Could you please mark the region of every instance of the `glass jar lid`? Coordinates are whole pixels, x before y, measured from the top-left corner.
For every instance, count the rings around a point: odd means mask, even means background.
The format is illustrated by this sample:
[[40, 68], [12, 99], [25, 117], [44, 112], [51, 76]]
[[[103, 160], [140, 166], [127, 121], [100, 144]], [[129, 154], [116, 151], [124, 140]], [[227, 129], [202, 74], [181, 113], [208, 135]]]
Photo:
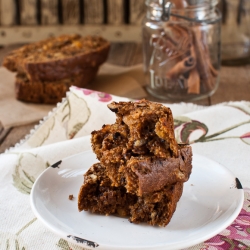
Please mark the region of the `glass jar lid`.
[[[171, 15], [184, 21], [192, 22], [205, 23], [209, 24], [216, 23], [221, 20], [221, 15], [218, 9], [215, 7], [219, 0], [170, 0], [172, 1], [166, 0], [146, 0], [145, 2], [147, 6], [148, 11], [147, 12], [147, 17], [152, 20], [156, 20], [160, 21], [161, 20], [165, 22], [169, 20]], [[210, 12], [214, 9], [215, 11]]]

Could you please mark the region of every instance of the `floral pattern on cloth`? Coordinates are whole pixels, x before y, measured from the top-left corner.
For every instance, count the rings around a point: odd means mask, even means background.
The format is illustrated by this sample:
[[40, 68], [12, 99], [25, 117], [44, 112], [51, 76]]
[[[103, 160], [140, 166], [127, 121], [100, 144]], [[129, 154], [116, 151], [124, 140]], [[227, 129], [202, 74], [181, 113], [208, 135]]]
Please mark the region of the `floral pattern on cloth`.
[[[0, 170], [2, 174], [0, 178], [0, 211], [6, 211], [6, 216], [0, 218], [0, 249], [65, 249], [79, 250], [83, 248], [61, 239], [48, 230], [33, 216], [29, 204], [29, 194], [35, 180], [42, 171], [52, 164], [68, 156], [90, 149], [88, 135], [94, 130], [98, 129], [104, 124], [114, 123], [115, 115], [107, 109], [107, 104], [113, 101], [128, 101], [129, 99], [91, 90], [71, 87], [70, 91], [65, 99], [46, 117], [31, 132], [21, 143], [0, 156]], [[225, 166], [238, 177], [243, 185], [245, 196], [244, 205], [238, 217], [230, 226], [214, 237], [198, 245], [188, 248], [188, 250], [205, 250], [250, 249], [250, 180], [249, 176], [250, 148], [250, 102], [231, 102], [204, 108], [200, 106], [188, 104], [167, 104], [172, 110], [174, 117], [176, 138], [179, 142], [190, 143], [194, 151], [218, 162]], [[43, 236], [43, 245], [37, 245], [39, 241]], [[12, 200], [8, 197], [16, 197]]]
[[112, 99], [112, 95], [110, 95], [110, 94], [97, 91], [87, 89], [83, 89], [75, 87], [77, 89], [86, 95], [96, 95], [98, 96], [98, 100], [102, 102], [110, 102]]
[[[237, 124], [232, 127], [225, 128], [225, 129], [221, 131], [217, 131], [217, 132], [208, 136], [207, 134], [209, 130], [207, 126], [203, 123], [196, 120], [192, 120], [185, 117], [178, 117], [174, 119], [175, 127], [175, 136], [179, 143], [184, 143], [191, 144], [199, 142], [209, 142], [218, 140], [231, 139], [240, 139], [245, 143], [249, 145], [250, 145], [250, 132], [248, 132], [242, 135], [236, 136], [232, 136], [216, 138], [221, 135], [222, 135], [227, 132], [236, 128], [250, 123], [250, 120]], [[196, 134], [195, 137], [191, 135]]]

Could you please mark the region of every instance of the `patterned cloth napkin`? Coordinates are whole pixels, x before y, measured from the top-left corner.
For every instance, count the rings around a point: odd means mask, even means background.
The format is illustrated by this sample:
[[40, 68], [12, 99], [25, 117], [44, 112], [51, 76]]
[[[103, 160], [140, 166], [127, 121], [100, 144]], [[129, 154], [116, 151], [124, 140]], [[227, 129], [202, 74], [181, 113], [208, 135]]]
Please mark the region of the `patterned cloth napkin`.
[[[40, 173], [52, 164], [65, 157], [90, 149], [90, 132], [96, 129], [100, 129], [103, 124], [114, 123], [115, 115], [107, 109], [107, 104], [112, 101], [124, 101], [128, 99], [86, 89], [71, 87], [70, 91], [65, 99], [38, 124], [24, 140], [0, 156], [0, 249], [17, 249], [24, 250], [35, 249], [40, 250], [49, 249], [74, 250], [83, 249], [64, 240], [48, 230], [41, 222], [36, 219], [31, 210], [29, 200], [29, 196], [33, 183]], [[176, 137], [180, 142], [191, 143], [194, 153], [202, 154], [226, 166], [240, 180], [245, 192], [245, 201], [241, 212], [233, 224], [216, 236], [196, 246], [189, 248], [195, 250], [207, 250], [250, 249], [250, 171], [250, 102], [242, 102], [225, 103], [209, 107], [205, 107], [184, 103], [167, 105], [172, 109], [175, 120], [175, 127]]]

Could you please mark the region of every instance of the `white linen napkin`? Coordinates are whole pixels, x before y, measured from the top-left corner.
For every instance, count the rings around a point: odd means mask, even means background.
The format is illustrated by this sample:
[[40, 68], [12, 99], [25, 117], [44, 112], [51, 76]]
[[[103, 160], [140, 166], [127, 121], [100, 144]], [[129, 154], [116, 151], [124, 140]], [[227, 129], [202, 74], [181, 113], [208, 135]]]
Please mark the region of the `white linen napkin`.
[[[68, 156], [90, 149], [90, 132], [96, 129], [100, 129], [103, 124], [113, 123], [116, 115], [108, 110], [107, 104], [113, 101], [125, 101], [129, 99], [86, 89], [71, 87], [70, 91], [65, 99], [38, 124], [24, 140], [0, 156], [0, 249], [52, 249], [83, 249], [64, 240], [48, 230], [41, 222], [36, 219], [31, 210], [29, 202], [29, 196], [33, 183], [40, 173], [50, 165]], [[250, 153], [250, 102], [231, 102], [209, 107], [205, 107], [183, 103], [166, 105], [171, 108], [175, 119], [175, 127], [176, 137], [180, 142], [191, 143], [194, 153], [202, 154], [220, 163], [227, 168], [238, 178], [245, 189], [244, 218], [238, 217], [234, 225], [226, 229], [220, 235], [189, 249], [228, 249], [219, 247], [230, 243], [235, 244], [236, 240], [239, 247], [245, 245], [250, 246], [250, 230], [242, 225], [250, 222], [250, 176], [249, 171]]]

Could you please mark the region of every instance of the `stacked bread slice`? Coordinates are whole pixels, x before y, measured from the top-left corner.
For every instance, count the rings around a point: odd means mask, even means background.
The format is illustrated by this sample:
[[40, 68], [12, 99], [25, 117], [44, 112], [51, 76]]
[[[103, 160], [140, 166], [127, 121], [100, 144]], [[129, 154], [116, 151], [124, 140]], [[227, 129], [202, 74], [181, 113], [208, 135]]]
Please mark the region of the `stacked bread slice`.
[[94, 79], [101, 64], [106, 61], [110, 47], [110, 43], [101, 37], [91, 36], [83, 37], [79, 35], [63, 35], [58, 37], [50, 38], [46, 40], [26, 45], [16, 50], [12, 51], [9, 55], [5, 57], [3, 64], [9, 71], [17, 72], [16, 79], [16, 98], [23, 101], [38, 103], [57, 103], [63, 98], [71, 85], [82, 87], [90, 82]]
[[188, 145], [178, 145], [175, 139], [174, 132], [174, 127], [172, 114], [170, 109], [160, 104], [150, 102], [145, 100], [137, 102], [122, 102], [118, 103], [114, 102], [108, 105], [109, 109], [116, 113], [116, 122], [111, 125], [103, 125], [102, 129], [98, 131], [93, 131], [91, 140], [93, 150], [100, 162], [93, 165], [84, 176], [84, 182], [80, 189], [78, 197], [78, 209], [106, 215], [115, 214], [129, 217], [130, 222], [136, 223], [145, 222], [151, 225], [166, 226], [171, 219], [183, 190], [183, 183], [187, 181], [191, 173], [192, 165], [192, 148]]

